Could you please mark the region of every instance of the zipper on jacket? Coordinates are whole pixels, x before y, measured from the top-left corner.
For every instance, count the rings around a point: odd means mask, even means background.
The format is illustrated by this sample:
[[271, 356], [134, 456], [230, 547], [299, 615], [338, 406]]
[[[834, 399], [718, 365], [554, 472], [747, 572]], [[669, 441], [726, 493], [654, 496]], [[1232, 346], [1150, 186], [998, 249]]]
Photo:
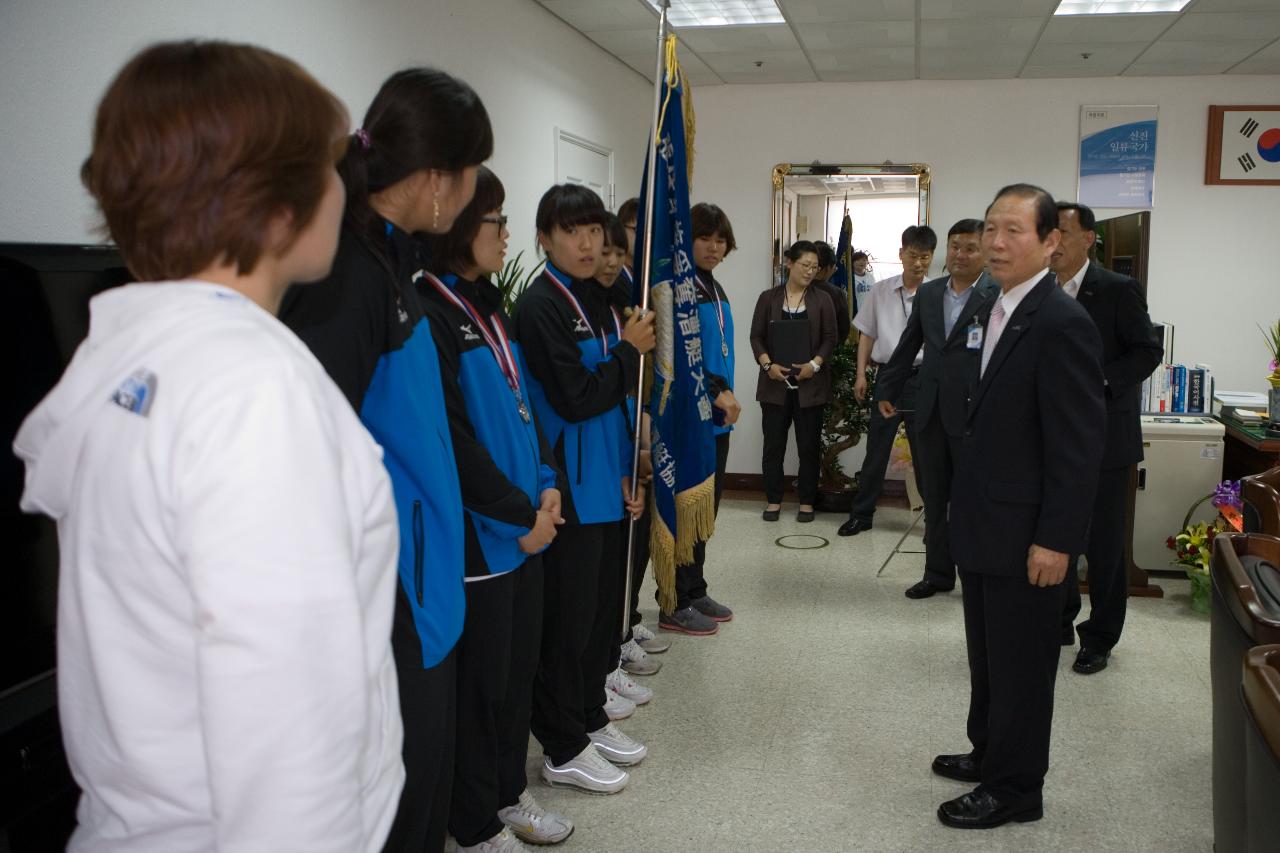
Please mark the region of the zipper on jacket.
[[424, 538], [421, 500], [414, 500], [412, 519], [414, 550], [414, 580], [416, 601], [419, 607], [424, 606], [423, 571], [423, 556]]
[[577, 428], [578, 435], [577, 448], [577, 460], [576, 481], [579, 486], [582, 482], [582, 457], [583, 429], [580, 423]]

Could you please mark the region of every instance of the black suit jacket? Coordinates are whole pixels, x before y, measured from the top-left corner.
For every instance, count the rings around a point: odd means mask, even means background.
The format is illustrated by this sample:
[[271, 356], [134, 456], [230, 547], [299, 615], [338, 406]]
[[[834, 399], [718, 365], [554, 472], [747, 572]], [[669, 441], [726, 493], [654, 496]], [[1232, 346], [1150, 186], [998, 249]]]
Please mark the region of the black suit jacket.
[[977, 573], [1014, 576], [1025, 575], [1028, 550], [1032, 544], [1070, 554], [1084, 553], [1102, 457], [1105, 419], [1101, 342], [1096, 327], [1082, 307], [1060, 290], [1050, 273], [1033, 286], [1007, 321], [984, 374], [971, 376], [972, 393], [951, 495], [950, 522], [952, 553], [961, 569]]
[[1106, 382], [1106, 437], [1102, 468], [1126, 467], [1143, 459], [1139, 396], [1142, 383], [1163, 360], [1163, 349], [1150, 320], [1139, 282], [1106, 269], [1090, 261], [1076, 299], [1089, 314], [1100, 333], [1103, 349], [1103, 369]]
[[966, 345], [967, 329], [975, 317], [985, 326], [991, 307], [1000, 291], [999, 286], [984, 272], [977, 281], [949, 336], [945, 331], [945, 293], [951, 277], [946, 276], [923, 283], [913, 301], [913, 308], [906, 327], [891, 358], [879, 371], [876, 384], [876, 401], [887, 400], [896, 403], [910, 374], [915, 357], [923, 345], [924, 354], [919, 373], [919, 387], [916, 398], [915, 423], [919, 426], [926, 424], [936, 406], [947, 435], [960, 437], [964, 431], [966, 395], [969, 378], [980, 364], [981, 350], [969, 350]]

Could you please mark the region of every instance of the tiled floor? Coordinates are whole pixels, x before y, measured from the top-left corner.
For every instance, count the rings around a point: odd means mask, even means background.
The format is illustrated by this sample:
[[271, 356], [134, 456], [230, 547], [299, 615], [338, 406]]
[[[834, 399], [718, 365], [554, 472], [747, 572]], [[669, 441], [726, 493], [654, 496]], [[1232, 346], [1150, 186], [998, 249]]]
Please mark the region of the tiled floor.
[[[622, 794], [603, 798], [545, 786], [536, 774], [540, 755], [533, 741], [529, 761], [530, 788], [545, 807], [571, 815], [578, 830], [560, 849], [617, 853], [680, 851], [1006, 851], [1020, 853], [1069, 850], [1133, 853], [1208, 853], [1211, 849], [1208, 620], [1189, 611], [1186, 581], [1162, 579], [1164, 599], [1131, 599], [1125, 636], [1106, 672], [1086, 678], [1069, 671], [1075, 650], [1064, 649], [1060, 666], [1052, 754], [1043, 821], [982, 832], [947, 830], [934, 817], [938, 803], [963, 793], [968, 786], [931, 775], [929, 764], [935, 753], [964, 751], [968, 684], [959, 592], [911, 602], [902, 591], [921, 576], [922, 555], [896, 555], [879, 579], [874, 575], [911, 519], [906, 509], [880, 509], [874, 530], [851, 539], [837, 538], [835, 515], [802, 526], [794, 521], [794, 505], [785, 505], [782, 523], [763, 524], [757, 503], [726, 499], [709, 552], [708, 576], [713, 596], [735, 609], [737, 617], [711, 638], [674, 637], [660, 673], [644, 680], [657, 697], [619, 726], [648, 745], [650, 753]], [[831, 542], [818, 550], [784, 550], [773, 541], [786, 534], [816, 534]], [[650, 580], [641, 598], [649, 624], [656, 622]], [[903, 546], [920, 549], [918, 530]]]

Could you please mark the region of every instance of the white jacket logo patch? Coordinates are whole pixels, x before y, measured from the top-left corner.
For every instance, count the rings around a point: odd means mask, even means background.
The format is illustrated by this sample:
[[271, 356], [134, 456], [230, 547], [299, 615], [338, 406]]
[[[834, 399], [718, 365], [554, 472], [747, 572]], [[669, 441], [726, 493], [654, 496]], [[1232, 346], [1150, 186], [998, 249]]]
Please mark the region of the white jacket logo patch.
[[459, 328], [464, 334], [464, 340], [467, 341], [480, 340], [482, 336], [476, 334], [471, 324], [461, 324]]
[[574, 318], [574, 326], [573, 330], [574, 334], [583, 333], [591, 334], [591, 331], [580, 317]]
[[153, 402], [157, 386], [157, 378], [155, 374], [145, 369], [139, 368], [120, 384], [111, 397], [112, 402], [131, 412], [146, 417]]

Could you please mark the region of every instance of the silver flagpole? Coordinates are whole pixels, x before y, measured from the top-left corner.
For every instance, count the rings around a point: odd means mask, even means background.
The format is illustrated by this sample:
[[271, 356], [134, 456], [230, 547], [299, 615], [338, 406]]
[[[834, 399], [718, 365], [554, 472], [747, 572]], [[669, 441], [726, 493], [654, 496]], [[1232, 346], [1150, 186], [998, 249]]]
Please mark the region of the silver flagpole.
[[[642, 316], [649, 308], [655, 185], [657, 148], [657, 131], [660, 115], [665, 74], [665, 43], [667, 35], [669, 0], [661, 0], [651, 130], [647, 156], [648, 170], [645, 189], [645, 216], [642, 245], [644, 249], [639, 280], [641, 287], [640, 311]], [[646, 357], [641, 354], [636, 389], [636, 402], [633, 434], [634, 438], [630, 497], [633, 502], [638, 493], [644, 380]], [[631, 517], [629, 521], [620, 640], [625, 641], [630, 625], [633, 568], [637, 518]]]

